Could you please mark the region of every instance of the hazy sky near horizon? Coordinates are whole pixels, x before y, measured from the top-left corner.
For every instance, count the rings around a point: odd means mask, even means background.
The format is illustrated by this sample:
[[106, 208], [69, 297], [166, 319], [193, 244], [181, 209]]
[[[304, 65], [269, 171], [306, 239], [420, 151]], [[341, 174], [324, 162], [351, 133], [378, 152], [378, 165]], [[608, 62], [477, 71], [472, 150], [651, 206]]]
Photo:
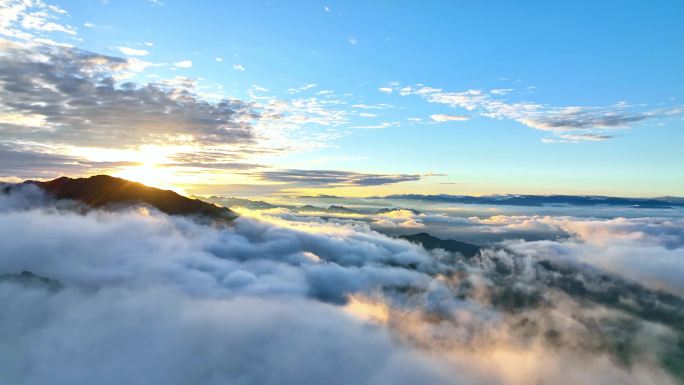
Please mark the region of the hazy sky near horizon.
[[684, 23], [683, 1], [466, 2], [312, 1], [293, 2], [125, 1], [64, 1], [10, 0], [0, 3], [0, 179], [13, 180], [108, 173], [150, 184], [198, 194], [265, 195], [272, 193], [319, 193], [355, 196], [406, 193], [490, 194], [499, 193], [556, 193], [634, 196], [684, 195]]

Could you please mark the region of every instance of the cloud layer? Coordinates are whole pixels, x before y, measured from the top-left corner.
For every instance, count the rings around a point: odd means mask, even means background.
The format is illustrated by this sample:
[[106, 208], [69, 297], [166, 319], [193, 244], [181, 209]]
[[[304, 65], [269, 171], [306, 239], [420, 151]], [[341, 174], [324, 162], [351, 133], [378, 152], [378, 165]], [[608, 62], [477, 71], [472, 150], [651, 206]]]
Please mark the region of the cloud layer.
[[[572, 381], [587, 383], [675, 383], [667, 367], [678, 332], [675, 323], [657, 322], [643, 310], [624, 308], [598, 295], [610, 287], [641, 307], [656, 299], [666, 306], [681, 303], [643, 289], [630, 290], [620, 280], [598, 276], [588, 270], [569, 270], [540, 263], [530, 256], [492, 248], [471, 261], [442, 251], [429, 252], [419, 246], [374, 232], [362, 222], [304, 217], [279, 209], [263, 212], [247, 212], [230, 227], [205, 226], [181, 217], [170, 217], [144, 207], [110, 211], [83, 211], [44, 198], [34, 186], [4, 188], [0, 200], [0, 293], [5, 309], [1, 317], [0, 376], [1, 382], [28, 384], [130, 383], [135, 384], [237, 383], [284, 384], [345, 383], [380, 384], [519, 384]], [[563, 285], [577, 281], [579, 272], [588, 294], [578, 297]], [[676, 309], [658, 313], [661, 318], [676, 313]]]

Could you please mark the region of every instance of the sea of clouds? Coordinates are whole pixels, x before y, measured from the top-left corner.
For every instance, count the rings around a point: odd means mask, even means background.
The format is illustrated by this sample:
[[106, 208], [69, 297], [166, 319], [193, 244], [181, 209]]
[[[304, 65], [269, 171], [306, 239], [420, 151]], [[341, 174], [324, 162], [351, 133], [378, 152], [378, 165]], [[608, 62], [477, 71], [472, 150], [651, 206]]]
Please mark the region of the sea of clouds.
[[[518, 226], [552, 226], [569, 236], [553, 240], [509, 240], [488, 248], [471, 260], [439, 250], [428, 251], [417, 245], [376, 232], [368, 221], [322, 218], [280, 209], [242, 212], [232, 224], [204, 224], [189, 218], [168, 216], [148, 207], [108, 210], [85, 210], [75, 203], [51, 201], [34, 186], [21, 186], [0, 196], [0, 383], [7, 384], [495, 384], [675, 384], [682, 379], [684, 343], [681, 321], [684, 288], [677, 278], [684, 276], [684, 233], [681, 221], [658, 218], [598, 220], [546, 217], [469, 219], [485, 231], [499, 231]], [[389, 222], [423, 221], [404, 212], [382, 217]]]

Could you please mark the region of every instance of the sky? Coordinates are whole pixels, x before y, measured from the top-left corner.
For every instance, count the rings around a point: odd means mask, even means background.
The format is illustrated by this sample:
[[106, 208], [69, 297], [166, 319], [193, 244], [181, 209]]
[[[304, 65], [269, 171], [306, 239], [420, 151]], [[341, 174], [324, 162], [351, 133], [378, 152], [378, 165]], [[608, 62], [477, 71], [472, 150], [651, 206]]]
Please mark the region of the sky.
[[199, 195], [330, 194], [352, 196], [399, 194], [590, 194], [624, 196], [684, 195], [684, 39], [684, 3], [678, 1], [533, 2], [529, 1], [435, 2], [383, 1], [220, 2], [198, 1], [55, 1], [11, 0], [0, 3], [0, 180], [12, 181], [107, 173], [156, 186]]

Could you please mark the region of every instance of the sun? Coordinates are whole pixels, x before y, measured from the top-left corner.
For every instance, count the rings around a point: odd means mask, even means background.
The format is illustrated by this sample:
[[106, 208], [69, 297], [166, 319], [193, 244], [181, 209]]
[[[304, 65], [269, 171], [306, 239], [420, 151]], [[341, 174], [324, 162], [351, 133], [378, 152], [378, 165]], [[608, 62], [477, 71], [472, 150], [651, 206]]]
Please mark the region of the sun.
[[117, 170], [114, 175], [121, 178], [141, 183], [153, 187], [177, 190], [177, 186], [173, 185], [174, 176], [172, 171], [165, 167], [154, 164], [144, 163], [138, 166], [123, 167]]
[[172, 162], [168, 159], [169, 153], [169, 149], [159, 146], [143, 146], [129, 157], [137, 165], [119, 167], [113, 174], [115, 176], [144, 184], [148, 186], [178, 191], [180, 188], [174, 184], [177, 178], [172, 167], [168, 166]]

